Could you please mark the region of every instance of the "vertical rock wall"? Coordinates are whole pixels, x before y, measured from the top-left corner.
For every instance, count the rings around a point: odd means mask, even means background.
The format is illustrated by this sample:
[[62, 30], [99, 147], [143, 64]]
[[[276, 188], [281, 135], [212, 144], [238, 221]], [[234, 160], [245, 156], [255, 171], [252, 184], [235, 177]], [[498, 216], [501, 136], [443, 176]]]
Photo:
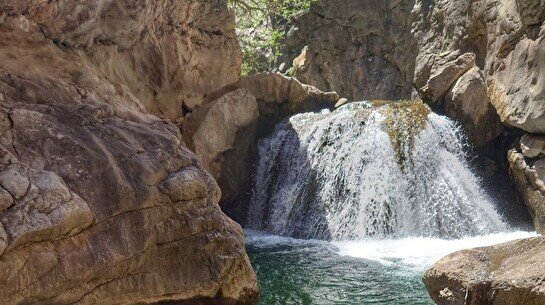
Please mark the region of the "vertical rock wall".
[[215, 181], [202, 167], [197, 157], [184, 146], [179, 128], [169, 120], [180, 122], [185, 110], [200, 104], [206, 93], [238, 79], [240, 53], [234, 34], [234, 17], [228, 12], [225, 0], [175, 1], [171, 0], [149, 1], [68, 1], [0, 0], [0, 304], [121, 304], [175, 302], [251, 304], [256, 302], [257, 280], [245, 252], [241, 227], [222, 213], [218, 205], [221, 193]]

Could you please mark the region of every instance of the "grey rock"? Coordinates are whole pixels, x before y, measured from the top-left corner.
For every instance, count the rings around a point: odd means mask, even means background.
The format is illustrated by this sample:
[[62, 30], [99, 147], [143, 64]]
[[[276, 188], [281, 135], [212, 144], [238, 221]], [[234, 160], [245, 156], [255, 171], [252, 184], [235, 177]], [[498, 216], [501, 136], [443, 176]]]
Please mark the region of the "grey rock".
[[520, 143], [520, 147], [523, 155], [528, 158], [536, 158], [542, 154], [545, 147], [545, 137], [528, 134], [526, 134], [521, 137]]

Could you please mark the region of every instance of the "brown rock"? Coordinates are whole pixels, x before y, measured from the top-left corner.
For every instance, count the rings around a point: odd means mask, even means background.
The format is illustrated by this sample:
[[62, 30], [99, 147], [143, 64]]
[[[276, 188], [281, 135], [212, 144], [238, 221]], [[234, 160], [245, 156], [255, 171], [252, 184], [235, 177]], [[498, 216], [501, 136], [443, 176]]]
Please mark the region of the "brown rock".
[[458, 120], [466, 130], [472, 143], [478, 146], [486, 144], [501, 135], [503, 131], [503, 127], [494, 108], [488, 99], [484, 77], [478, 67], [474, 67], [459, 78], [445, 98], [445, 111], [447, 115]]
[[425, 101], [433, 104], [437, 102], [458, 79], [468, 71], [475, 66], [475, 54], [471, 53], [466, 53], [461, 55], [453, 60], [451, 56], [447, 56], [439, 60], [431, 71], [432, 74], [429, 79], [426, 85], [420, 89], [421, 91], [421, 95]]
[[207, 104], [188, 115], [185, 121], [183, 130], [185, 141], [188, 145], [199, 157], [204, 166], [218, 182], [223, 193], [222, 202], [232, 201], [249, 182], [249, 151], [255, 140], [255, 130], [259, 116], [257, 99], [245, 89], [238, 89], [224, 95], [218, 99]]
[[333, 103], [339, 99], [337, 92], [324, 92], [315, 87], [308, 85], [302, 83], [295, 78], [287, 77], [277, 73], [272, 73], [268, 74], [258, 74], [242, 78], [235, 86], [248, 90], [251, 94], [255, 96], [258, 101], [271, 104], [289, 104], [293, 107], [305, 102], [315, 102], [324, 101]]
[[26, 195], [28, 190], [30, 186], [30, 182], [28, 178], [26, 173], [20, 168], [16, 166], [11, 166], [0, 174], [0, 185], [12, 195], [16, 199], [20, 199]]
[[484, 305], [536, 305], [545, 304], [545, 285], [542, 280], [545, 269], [545, 263], [542, 257], [545, 246], [545, 238], [538, 237], [514, 241], [489, 247], [461, 251], [447, 256], [431, 267], [424, 276], [423, 280], [431, 297], [439, 305], [456, 305], [461, 304]]
[[316, 2], [307, 13], [297, 17], [287, 32], [285, 56], [280, 62], [290, 62], [301, 54], [301, 50], [308, 46], [304, 53], [295, 63], [296, 76], [304, 82], [324, 89], [336, 91], [352, 100], [397, 99], [414, 98], [413, 92], [417, 89], [423, 99], [431, 103], [437, 102], [463, 74], [475, 65], [483, 71], [488, 97], [504, 124], [535, 133], [545, 133], [544, 81], [545, 60], [544, 43], [545, 0], [517, 0], [435, 1], [431, 2], [388, 0], [379, 2], [370, 0], [322, 0]]
[[218, 204], [220, 191], [216, 183], [182, 142], [179, 128], [155, 115], [177, 120], [182, 116], [184, 100], [202, 97], [209, 91], [238, 80], [240, 55], [234, 35], [234, 17], [228, 12], [226, 1], [81, 1], [55, 2], [2, 0], [3, 22], [0, 28], [0, 92], [4, 98], [0, 104], [0, 249], [0, 304], [125, 304], [165, 302], [247, 304], [256, 303], [257, 280], [245, 252], [241, 227], [222, 214]]
[[5, 190], [0, 188], [0, 212], [1, 212], [12, 206], [12, 205], [14, 201], [13, 197]]
[[[83, 90], [94, 87], [103, 78], [109, 81], [109, 90], [102, 89], [103, 99], [113, 104], [117, 92], [124, 96], [121, 108], [134, 107], [144, 109], [157, 116], [178, 120], [183, 116], [183, 104], [199, 104], [206, 93], [216, 90], [239, 79], [242, 56], [236, 37], [234, 15], [228, 12], [227, 1], [174, 1], [170, 0], [146, 1], [126, 1], [106, 0], [88, 1], [84, 0], [42, 3], [34, 0], [1, 0], [2, 10], [11, 14], [21, 14], [21, 19], [6, 22], [31, 34], [37, 28], [58, 45], [78, 49], [83, 60], [75, 71], [64, 61], [71, 56], [58, 56], [50, 50], [42, 50], [41, 55], [56, 60], [52, 70], [35, 68], [33, 72], [63, 71], [69, 79], [66, 83], [74, 83]], [[19, 67], [35, 64], [21, 56]], [[12, 40], [2, 40], [9, 45], [14, 47], [18, 44]], [[87, 73], [86, 68], [94, 69], [99, 74]], [[22, 50], [11, 54], [21, 54]], [[116, 113], [121, 113], [121, 109], [116, 109]]]
[[386, 100], [410, 99], [414, 87], [412, 83], [417, 46], [411, 34], [411, 12], [414, 8], [410, 1], [388, 0], [381, 1], [367, 0], [324, 0], [314, 2], [309, 11], [296, 18], [288, 31], [288, 36], [285, 41], [284, 55], [279, 62], [294, 63], [295, 77], [302, 82], [324, 90], [335, 91], [342, 96], [354, 101], [361, 100], [381, 99]]
[[534, 225], [537, 231], [541, 233], [545, 233], [545, 182], [541, 165], [538, 172], [535, 167], [541, 164], [536, 162], [535, 166], [529, 166], [522, 154], [514, 150], [510, 150], [508, 154], [509, 170], [511, 178], [514, 182], [518, 190], [521, 194], [534, 222]]

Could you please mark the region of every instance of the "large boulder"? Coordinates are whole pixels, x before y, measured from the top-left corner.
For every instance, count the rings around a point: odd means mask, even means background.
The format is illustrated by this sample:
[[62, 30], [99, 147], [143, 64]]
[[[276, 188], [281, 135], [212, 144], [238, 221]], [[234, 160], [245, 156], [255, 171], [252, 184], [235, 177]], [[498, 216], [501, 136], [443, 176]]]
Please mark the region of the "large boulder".
[[424, 276], [423, 280], [432, 299], [439, 305], [457, 305], [461, 304], [482, 305], [538, 305], [545, 304], [545, 284], [542, 277], [545, 272], [545, 261], [542, 254], [545, 250], [545, 238], [541, 237], [514, 241], [489, 247], [461, 251], [447, 256], [431, 267]]
[[466, 53], [458, 56], [458, 53], [452, 53], [445, 57], [439, 59], [433, 67], [431, 71], [431, 75], [428, 80], [426, 85], [420, 88], [421, 95], [424, 101], [426, 101], [431, 104], [436, 103], [442, 97], [443, 97], [456, 81], [463, 75], [475, 66], [475, 54], [471, 53]]
[[445, 113], [449, 116], [459, 121], [465, 129], [470, 139], [475, 145], [480, 146], [489, 142], [501, 135], [504, 129], [494, 108], [488, 99], [484, 76], [478, 67], [474, 67], [459, 78], [445, 97]]
[[[245, 89], [237, 89], [205, 105], [187, 115], [183, 125], [183, 135], [190, 149], [198, 155], [204, 166], [218, 182], [223, 194], [222, 201], [224, 205], [232, 202], [238, 198], [240, 192], [248, 188], [251, 169], [249, 159], [251, 145], [256, 141], [256, 130], [259, 116], [258, 105], [255, 97]], [[241, 202], [237, 202], [236, 206], [242, 206]]]
[[[123, 304], [172, 302], [197, 303], [253, 304], [257, 299], [257, 280], [244, 249], [241, 227], [223, 214], [218, 204], [221, 194], [217, 184], [183, 143], [179, 128], [163, 118], [177, 119], [183, 107], [183, 95], [198, 95], [232, 81], [237, 62], [224, 56], [238, 56], [238, 47], [231, 31], [233, 20], [224, 1], [74, 1], [54, 2], [1, 0], [0, 34], [0, 304]], [[230, 62], [214, 65], [223, 59]]]

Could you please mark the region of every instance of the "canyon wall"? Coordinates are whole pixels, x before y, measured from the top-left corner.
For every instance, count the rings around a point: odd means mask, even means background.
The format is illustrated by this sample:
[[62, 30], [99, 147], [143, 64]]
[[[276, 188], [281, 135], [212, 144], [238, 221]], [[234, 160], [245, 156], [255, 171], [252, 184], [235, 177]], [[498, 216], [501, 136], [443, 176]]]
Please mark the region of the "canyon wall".
[[293, 64], [292, 72], [303, 82], [328, 90], [334, 90], [353, 100], [372, 99], [403, 99], [419, 97], [463, 123], [472, 141], [480, 147], [502, 134], [503, 128], [500, 121], [506, 125], [537, 133], [545, 131], [542, 125], [545, 79], [540, 75], [545, 60], [542, 24], [544, 17], [544, 4], [542, 0], [511, 0], [507, 1], [487, 0], [465, 1], [390, 0], [381, 2], [371, 1], [336, 0], [317, 2], [308, 12], [296, 18], [286, 32], [284, 63]]
[[238, 80], [241, 56], [234, 30], [235, 21], [224, 0], [158, 1], [64, 1], [0, 0], [0, 304], [124, 304], [174, 302], [252, 304], [257, 301], [257, 280], [246, 255], [241, 227], [223, 214], [218, 204], [222, 194], [216, 182], [204, 169], [197, 157], [185, 147], [179, 128], [185, 114], [204, 102], [206, 94]]
[[[527, 133], [526, 139], [545, 132], [542, 122], [545, 118], [545, 29], [545, 2], [541, 0], [511, 0], [507, 1], [487, 0], [463, 1], [391, 0], [378, 2], [374, 1], [335, 0], [331, 1], [317, 1], [308, 12], [296, 17], [286, 29], [285, 50], [282, 62], [293, 66], [288, 70], [303, 82], [336, 92], [352, 100], [373, 99], [400, 99], [421, 98], [435, 110], [459, 121], [466, 131], [470, 141], [499, 165], [488, 181], [510, 170], [513, 181], [533, 215], [545, 214], [543, 179], [538, 173], [543, 154], [522, 154], [518, 140], [522, 134]], [[507, 158], [507, 151], [512, 148], [527, 161], [524, 165], [515, 163], [515, 157]], [[537, 217], [538, 229], [544, 226], [544, 217]], [[539, 184], [528, 182], [537, 179]]]

